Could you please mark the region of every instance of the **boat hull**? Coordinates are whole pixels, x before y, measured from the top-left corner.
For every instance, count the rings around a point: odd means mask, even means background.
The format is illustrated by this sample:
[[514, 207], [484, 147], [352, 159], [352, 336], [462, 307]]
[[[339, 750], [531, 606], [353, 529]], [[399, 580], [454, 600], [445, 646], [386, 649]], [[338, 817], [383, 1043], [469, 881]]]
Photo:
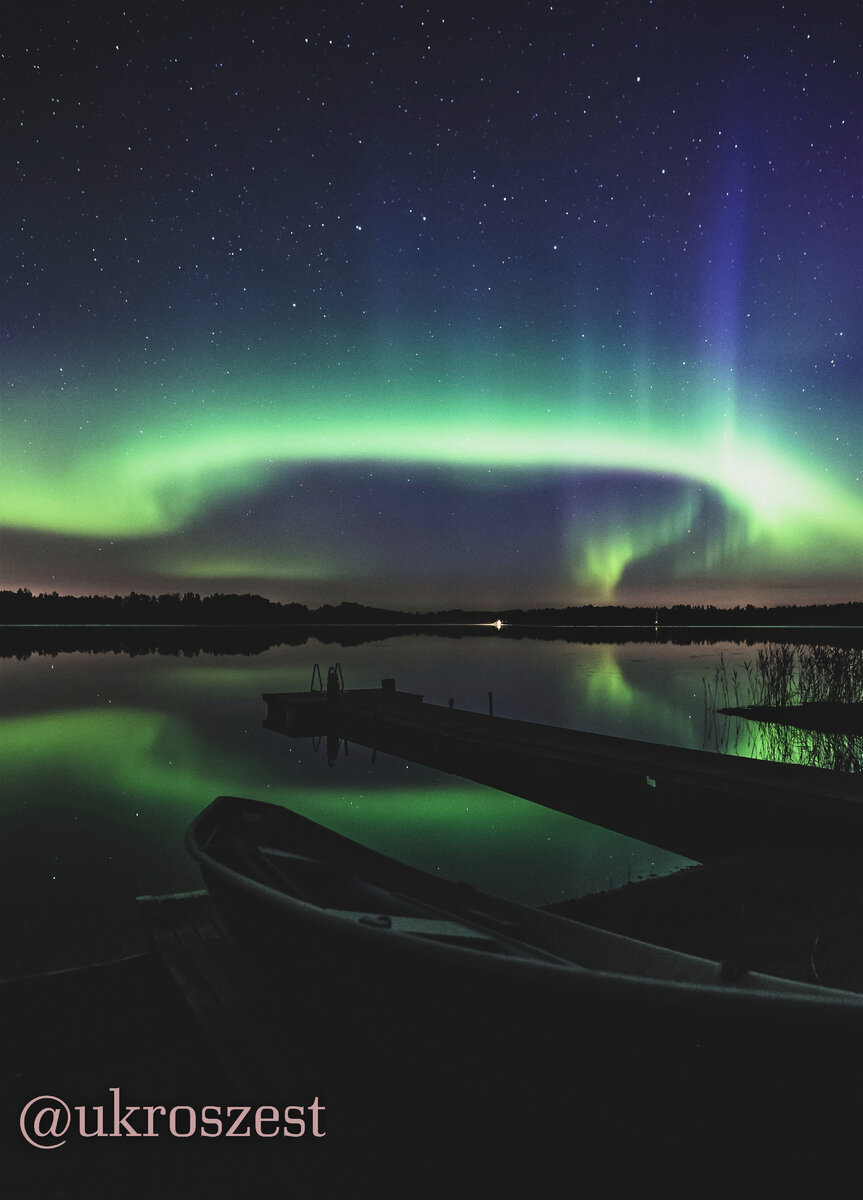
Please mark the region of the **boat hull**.
[[193, 823], [186, 841], [221, 912], [238, 936], [255, 946], [275, 974], [299, 980], [325, 1004], [364, 1004], [388, 1016], [429, 1006], [476, 1016], [494, 1010], [507, 1022], [537, 1007], [549, 1020], [564, 1021], [601, 1014], [605, 1020], [675, 1025], [684, 1013], [699, 1027], [720, 1013], [728, 1028], [737, 1023], [816, 1023], [863, 1028], [863, 996], [747, 972], [653, 946], [481, 893], [469, 886], [433, 876], [379, 854], [280, 806], [223, 796]]

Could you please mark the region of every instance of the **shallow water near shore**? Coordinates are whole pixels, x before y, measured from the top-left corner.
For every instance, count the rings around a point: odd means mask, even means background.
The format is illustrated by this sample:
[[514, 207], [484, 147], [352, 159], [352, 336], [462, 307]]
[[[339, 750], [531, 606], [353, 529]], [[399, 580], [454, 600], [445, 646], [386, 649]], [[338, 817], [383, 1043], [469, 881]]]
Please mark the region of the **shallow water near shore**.
[[[763, 756], [762, 733], [744, 721], [719, 727], [705, 705], [704, 680], [710, 678], [721, 653], [730, 665], [753, 657], [754, 647], [736, 642], [609, 641], [589, 644], [545, 638], [390, 636], [382, 629], [378, 641], [344, 647], [315, 641], [245, 654], [145, 654], [73, 652], [0, 659], [3, 706], [0, 766], [6, 793], [0, 816], [3, 850], [2, 888], [7, 909], [21, 915], [8, 926], [0, 953], [0, 977], [94, 961], [143, 948], [135, 917], [135, 896], [197, 889], [202, 883], [184, 848], [185, 830], [193, 816], [218, 794], [237, 794], [287, 805], [376, 848], [425, 868], [528, 903], [547, 904], [679, 870], [688, 860], [490, 789], [357, 747], [343, 745], [333, 765], [311, 739], [292, 740], [263, 729], [262, 692], [307, 690], [315, 663], [324, 671], [338, 660], [347, 687], [376, 687], [382, 678], [395, 678], [399, 690], [421, 693], [427, 701], [505, 716], [677, 746]], [[787, 744], [779, 751], [798, 758], [800, 746]]]

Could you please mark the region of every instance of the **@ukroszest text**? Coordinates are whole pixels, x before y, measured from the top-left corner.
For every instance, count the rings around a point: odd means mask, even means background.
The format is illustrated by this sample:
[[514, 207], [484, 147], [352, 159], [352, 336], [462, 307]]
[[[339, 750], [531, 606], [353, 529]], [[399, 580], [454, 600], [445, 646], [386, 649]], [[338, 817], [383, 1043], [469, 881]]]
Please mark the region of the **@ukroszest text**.
[[27, 1102], [21, 1111], [19, 1122], [20, 1131], [29, 1144], [40, 1149], [55, 1149], [63, 1146], [71, 1138], [87, 1139], [129, 1137], [218, 1138], [222, 1137], [299, 1138], [310, 1134], [314, 1137], [325, 1137], [322, 1116], [326, 1109], [317, 1097], [308, 1105], [272, 1106], [218, 1105], [125, 1105], [121, 1099], [119, 1087], [108, 1088], [111, 1099], [106, 1104], [73, 1106], [57, 1096], [40, 1095]]

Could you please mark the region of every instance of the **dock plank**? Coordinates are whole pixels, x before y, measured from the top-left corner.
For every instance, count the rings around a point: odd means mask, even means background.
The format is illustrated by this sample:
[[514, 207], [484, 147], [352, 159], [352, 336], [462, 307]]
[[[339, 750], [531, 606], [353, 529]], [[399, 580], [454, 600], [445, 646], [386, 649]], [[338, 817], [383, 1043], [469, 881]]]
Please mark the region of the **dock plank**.
[[[161, 896], [141, 896], [137, 901], [139, 918], [154, 951], [161, 958], [231, 1081], [230, 1104], [246, 1104], [251, 1108], [305, 1101], [315, 1094], [309, 1065], [293, 1039], [284, 1004], [284, 997], [258, 957], [233, 937], [208, 891]], [[331, 1194], [335, 1176], [305, 1138], [284, 1144], [283, 1153], [267, 1156], [270, 1184], [293, 1200], [317, 1200]]]
[[137, 898], [139, 918], [154, 949], [164, 962], [185, 1000], [192, 1010], [228, 1073], [240, 1088], [251, 1093], [259, 1092], [262, 1081], [269, 1077], [268, 1037], [264, 1032], [271, 1002], [252, 964], [229, 935], [215, 914], [212, 901], [207, 892], [180, 895]]

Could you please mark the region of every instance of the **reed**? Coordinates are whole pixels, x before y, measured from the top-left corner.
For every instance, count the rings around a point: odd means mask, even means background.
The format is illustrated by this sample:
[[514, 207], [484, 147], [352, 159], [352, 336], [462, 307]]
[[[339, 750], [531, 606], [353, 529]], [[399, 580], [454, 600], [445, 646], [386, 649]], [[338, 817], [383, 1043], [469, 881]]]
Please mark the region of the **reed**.
[[753, 747], [753, 756], [771, 761], [798, 763], [832, 771], [850, 773], [860, 773], [863, 768], [863, 736], [803, 729], [771, 722], [759, 724], [754, 736]]

